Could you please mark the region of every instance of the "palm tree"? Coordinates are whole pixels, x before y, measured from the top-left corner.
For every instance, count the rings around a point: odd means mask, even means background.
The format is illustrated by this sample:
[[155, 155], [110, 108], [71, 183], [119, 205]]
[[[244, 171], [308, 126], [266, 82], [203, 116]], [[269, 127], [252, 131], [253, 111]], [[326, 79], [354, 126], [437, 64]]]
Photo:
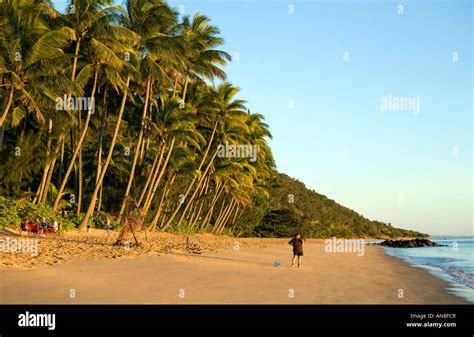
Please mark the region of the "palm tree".
[[79, 229], [84, 229], [87, 225], [90, 218], [95, 208], [95, 204], [97, 200], [97, 196], [100, 188], [102, 184], [109, 165], [112, 158], [113, 151], [116, 143], [118, 134], [119, 132], [123, 114], [128, 95], [129, 95], [129, 87], [131, 78], [131, 74], [127, 74], [126, 82], [122, 85], [123, 87], [123, 95], [119, 113], [117, 119], [117, 121], [111, 143], [107, 157], [105, 161], [98, 180], [97, 181], [87, 210], [80, 224]]
[[176, 13], [170, 9], [171, 8], [159, 0], [151, 1], [143, 1], [131, 0], [127, 2], [127, 15], [124, 20], [123, 24], [136, 32], [141, 37], [138, 43], [135, 47], [143, 56], [140, 67], [143, 81], [146, 83], [145, 95], [139, 133], [129, 178], [120, 210], [117, 219], [120, 222], [127, 203], [135, 173], [135, 170], [139, 154], [139, 149], [142, 144], [143, 136], [149, 101], [152, 94], [151, 85], [157, 79], [161, 85], [165, 85], [170, 82], [164, 67], [175, 59], [180, 57], [180, 45], [179, 40], [170, 35], [171, 30], [176, 24]]
[[[115, 13], [114, 8], [101, 8], [102, 3], [97, 3], [91, 0], [74, 1], [75, 8], [74, 12], [66, 15], [66, 22], [72, 24], [76, 33], [76, 52], [74, 59], [72, 73], [72, 79], [85, 87], [91, 76], [93, 76], [93, 83], [90, 98], [91, 103], [87, 112], [86, 119], [83, 126], [81, 124], [81, 111], [78, 109], [78, 121], [81, 126], [80, 131], [80, 136], [53, 205], [53, 210], [56, 210], [67, 182], [70, 174], [75, 164], [75, 161], [80, 152], [87, 133], [89, 124], [95, 103], [95, 95], [101, 67], [113, 68], [103, 73], [112, 75], [114, 71], [120, 71], [123, 66], [124, 60], [115, 52], [127, 53], [127, 48], [120, 43], [120, 39], [128, 38], [131, 34], [125, 29], [111, 29], [109, 25]], [[85, 57], [88, 61], [81, 70], [76, 79], [75, 76], [79, 47], [82, 43], [85, 53]], [[73, 20], [67, 20], [68, 16], [72, 16]]]
[[47, 17], [44, 13], [54, 14], [54, 10], [45, 3], [38, 4], [34, 1], [20, 0], [5, 0], [0, 3], [0, 16], [1, 20], [0, 33], [0, 77], [2, 85], [8, 93], [0, 119], [0, 128], [4, 125], [14, 101], [19, 101], [16, 112], [16, 119], [29, 113], [33, 114], [36, 120], [43, 122], [44, 116], [41, 107], [47, 104], [52, 104], [60, 91], [67, 88], [74, 90], [72, 86], [58, 69], [68, 58], [63, 49], [68, 44], [72, 33], [64, 27], [52, 31], [47, 25]]
[[227, 62], [231, 60], [231, 56], [227, 53], [220, 50], [214, 49], [224, 43], [223, 38], [219, 36], [220, 32], [218, 28], [210, 24], [210, 19], [199, 13], [195, 13], [193, 17], [185, 16], [181, 25], [181, 35], [186, 45], [186, 60], [184, 70], [183, 69], [185, 80], [182, 96], [182, 101], [185, 102], [188, 85], [190, 79], [204, 84], [206, 79], [212, 80], [217, 77], [222, 80], [226, 80], [226, 73], [218, 66], [224, 66]]
[[[209, 124], [213, 125], [206, 148], [203, 154], [195, 175], [185, 192], [183, 198], [187, 203], [177, 224], [182, 222], [204, 179], [217, 155], [218, 149], [218, 144], [214, 144], [216, 134], [225, 141], [233, 136], [230, 134], [226, 134], [227, 129], [231, 130], [240, 128], [247, 129], [241, 118], [245, 115], [245, 101], [233, 98], [240, 90], [229, 83], [224, 83], [213, 89], [206, 98], [197, 106], [202, 115], [202, 123], [203, 131], [211, 129]], [[183, 204], [180, 202], [162, 230], [166, 230], [170, 226]], [[211, 152], [211, 157], [203, 172], [201, 170], [213, 145], [214, 149]], [[187, 198], [195, 183], [197, 183], [196, 188], [188, 201]]]
[[[196, 122], [194, 114], [188, 110], [182, 108], [180, 103], [174, 99], [169, 99], [162, 105], [157, 117], [153, 124], [154, 133], [156, 134], [157, 139], [165, 144], [171, 139], [171, 145], [169, 146], [167, 158], [161, 168], [160, 173], [156, 170], [150, 195], [142, 208], [142, 214], [145, 218], [160, 182], [167, 168], [175, 144], [186, 144], [186, 147], [190, 147], [196, 150], [200, 148], [200, 144], [204, 142], [202, 135], [196, 130], [195, 125]], [[159, 214], [162, 208], [158, 207], [151, 225], [154, 229], [157, 223]]]
[[[71, 75], [71, 80], [75, 80], [82, 42], [83, 44], [92, 37], [111, 35], [109, 29], [119, 7], [110, 7], [112, 0], [71, 0], [66, 13], [57, 17], [57, 24], [69, 28], [74, 34], [74, 38], [75, 47]], [[77, 193], [77, 214], [79, 215], [82, 203], [83, 168], [82, 151], [82, 143], [79, 142], [74, 145], [79, 149], [69, 165], [75, 167], [78, 186]], [[82, 122], [81, 111], [77, 111], [77, 115], [78, 131], [80, 135], [80, 140], [84, 140]], [[76, 155], [78, 158], [78, 166], [75, 166]], [[66, 183], [69, 176], [68, 171], [66, 171]], [[87, 130], [88, 124], [87, 120], [85, 128]], [[57, 195], [61, 197], [62, 191]]]
[[[41, 163], [44, 167], [42, 178], [38, 188], [34, 202], [45, 202], [59, 149], [51, 150], [53, 131], [53, 120], [59, 120], [53, 113], [55, 106], [55, 98], [60, 97], [62, 92], [69, 90], [76, 93], [82, 93], [81, 89], [68, 80], [64, 71], [64, 64], [68, 64], [70, 58], [63, 50], [69, 43], [73, 35], [66, 27], [60, 27], [56, 29], [49, 27], [47, 23], [56, 17], [56, 12], [46, 3], [34, 1], [12, 1], [8, 0], [0, 3], [0, 17], [5, 18], [1, 20], [0, 39], [0, 79], [9, 94], [0, 117], [0, 127], [2, 134], [12, 105], [11, 126], [16, 128], [23, 121], [32, 116], [35, 121], [42, 123], [48, 119], [47, 133], [46, 160]], [[0, 140], [0, 150], [3, 142], [3, 136]]]
[[[224, 42], [218, 30], [205, 15], [185, 16], [180, 23], [177, 13], [162, 0], [127, 0], [124, 8], [112, 5], [112, 0], [71, 0], [67, 12], [62, 14], [54, 10], [47, 0], [0, 0], [0, 156], [2, 162], [0, 192], [15, 197], [34, 196], [34, 203], [52, 202], [54, 211], [65, 205], [62, 196], [73, 188], [77, 197], [77, 217], [83, 201], [89, 203], [79, 228], [84, 229], [97, 207], [107, 212], [118, 211], [118, 219], [128, 217], [126, 203], [137, 198], [136, 207], [148, 228], [202, 230], [219, 234], [240, 228], [239, 215], [268, 194], [267, 184], [274, 171], [273, 157], [267, 142], [271, 135], [262, 115], [245, 111], [245, 102], [237, 97], [240, 90], [229, 83], [209, 84], [227, 77], [222, 67], [231, 59], [228, 54], [218, 49]], [[101, 104], [89, 105], [86, 116], [69, 108], [64, 112], [57, 111], [56, 97], [87, 95]], [[258, 146], [257, 159], [218, 157], [218, 146], [226, 143]], [[132, 157], [115, 155], [130, 145], [134, 151]], [[11, 155], [16, 146], [23, 150], [20, 159]], [[96, 105], [101, 116], [91, 114]], [[1, 152], [3, 140], [8, 147]], [[74, 182], [68, 179], [74, 171]], [[70, 160], [64, 167], [65, 157]]]

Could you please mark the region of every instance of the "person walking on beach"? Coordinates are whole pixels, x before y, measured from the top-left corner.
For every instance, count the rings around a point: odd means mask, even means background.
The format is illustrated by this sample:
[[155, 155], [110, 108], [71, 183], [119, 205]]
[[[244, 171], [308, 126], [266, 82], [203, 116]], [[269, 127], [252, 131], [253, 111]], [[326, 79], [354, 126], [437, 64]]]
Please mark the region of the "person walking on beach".
[[294, 267], [296, 259], [298, 260], [298, 268], [300, 268], [301, 262], [301, 258], [303, 255], [303, 240], [300, 233], [297, 233], [294, 238], [289, 241], [288, 243], [293, 246], [293, 257], [291, 267]]

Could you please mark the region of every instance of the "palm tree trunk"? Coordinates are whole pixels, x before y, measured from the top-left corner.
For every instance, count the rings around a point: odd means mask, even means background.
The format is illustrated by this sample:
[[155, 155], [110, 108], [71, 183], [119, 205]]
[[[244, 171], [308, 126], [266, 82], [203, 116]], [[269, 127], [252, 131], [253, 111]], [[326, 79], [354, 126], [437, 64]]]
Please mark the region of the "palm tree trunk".
[[5, 125], [4, 124], [0, 126], [0, 152], [2, 152], [3, 148], [3, 144], [5, 128]]
[[145, 139], [142, 139], [140, 143], [139, 150], [140, 148], [139, 157], [138, 155], [139, 160], [139, 164], [140, 166], [143, 161], [143, 159], [145, 151], [145, 146], [146, 144]]
[[184, 85], [183, 95], [182, 102], [185, 103], [185, 101], [187, 90], [189, 78], [186, 74], [185, 87]]
[[216, 234], [221, 234], [229, 217], [233, 210], [235, 205], [235, 201], [234, 197], [231, 201], [231, 203], [228, 208], [226, 212], [222, 218], [218, 228], [216, 232]]
[[209, 209], [203, 221], [201, 229], [202, 228], [204, 228], [204, 230], [207, 230], [208, 225], [212, 216], [213, 211], [216, 203], [221, 194], [225, 187], [225, 183], [222, 183], [222, 185], [217, 184], [214, 197], [209, 207]]
[[[75, 52], [73, 60], [72, 72], [71, 79], [73, 81], [75, 80], [77, 65], [77, 64], [79, 53], [81, 42], [81, 38], [77, 39]], [[69, 95], [70, 97], [70, 94]]]
[[100, 212], [102, 203], [103, 195], [103, 183], [100, 187], [98, 201], [97, 207], [97, 211]]
[[42, 197], [41, 197], [39, 202], [42, 203], [46, 202], [50, 184], [51, 184], [52, 176], [54, 172], [55, 164], [57, 160], [60, 148], [63, 146], [64, 140], [65, 139], [64, 135], [60, 135], [59, 141], [54, 151], [54, 156], [48, 171], [48, 174], [43, 193]]
[[140, 206], [147, 191], [151, 181], [154, 176], [155, 172], [156, 165], [160, 156], [160, 153], [163, 148], [163, 144], [161, 142], [159, 146], [158, 146], [152, 166], [146, 182], [142, 190], [142, 192], [139, 199], [137, 203], [138, 206]]
[[48, 162], [45, 166], [44, 169], [42, 179], [38, 190], [37, 195], [33, 201], [33, 204], [41, 203], [42, 198], [45, 185], [47, 178], [48, 173], [51, 163], [49, 156], [50, 156], [52, 139], [51, 140], [52, 126], [52, 121], [53, 120], [49, 119], [48, 128], [48, 137], [47, 144], [46, 155]]
[[[194, 218], [195, 212], [197, 211], [198, 207], [198, 203], [200, 203], [202, 207], [202, 199], [201, 202], [193, 200], [193, 198], [192, 197], [190, 203], [191, 205], [190, 207], [191, 211], [186, 216], [187, 223], [187, 227], [189, 230], [192, 226], [192, 225]], [[197, 197], [200, 198], [205, 190], [207, 190], [207, 183], [209, 182], [210, 178], [210, 173], [206, 175], [200, 188], [200, 191]], [[196, 189], [196, 191], [199, 190], [199, 185]], [[182, 212], [185, 213], [186, 209]], [[183, 218], [183, 215], [180, 217]], [[180, 223], [178, 223], [179, 227]]]
[[[78, 59], [81, 42], [81, 40], [79, 37], [76, 42], [76, 46], [74, 55], [72, 68], [71, 75], [71, 81], [75, 81], [77, 67], [77, 63]], [[74, 160], [73, 164], [74, 172], [74, 192], [76, 197], [83, 193], [78, 189], [82, 189], [82, 185], [79, 181], [81, 174], [78, 173], [78, 167]], [[75, 141], [75, 130], [71, 128], [71, 150], [74, 149], [74, 152], [78, 144]], [[82, 130], [81, 127], [81, 113], [79, 110], [78, 115], [79, 133], [80, 135]], [[82, 150], [79, 150], [79, 157], [82, 164]], [[66, 97], [71, 97], [71, 92], [69, 91]], [[75, 202], [77, 205], [77, 201], [75, 197]], [[83, 165], [78, 165], [81, 167]], [[78, 184], [80, 185], [78, 188]]]
[[229, 209], [232, 205], [233, 200], [231, 200], [231, 202], [225, 206], [224, 210], [221, 215], [216, 221], [213, 227], [213, 233], [218, 234], [219, 229], [221, 224], [225, 218]]
[[238, 210], [236, 213], [236, 217], [234, 217], [234, 221], [233, 223], [234, 225], [232, 229], [232, 232], [234, 232], [238, 222], [235, 222], [236, 218], [237, 217], [241, 217], [245, 210], [245, 206], [243, 206], [239, 216], [237, 216], [238, 214]]
[[47, 173], [49, 169], [50, 163], [46, 164], [43, 170], [43, 173], [41, 181], [37, 191], [34, 199], [33, 200], [33, 204], [38, 204], [43, 192], [47, 176]]
[[52, 161], [49, 167], [48, 172], [47, 178], [45, 184], [41, 198], [39, 199], [39, 203], [43, 203], [46, 202], [48, 193], [49, 192], [49, 188], [57, 159], [55, 156]]
[[[76, 135], [75, 128], [71, 128], [70, 131], [70, 148], [73, 155], [75, 148], [76, 150], [77, 139]], [[73, 186], [74, 194], [74, 205], [76, 201], [75, 199], [75, 195], [77, 195], [77, 167], [75, 161], [74, 163], [74, 168], [73, 166], [74, 172]], [[59, 185], [58, 188], [60, 187]]]
[[[189, 194], [190, 191], [196, 180], [196, 177], [194, 177], [186, 193], [183, 198], [183, 202], [178, 204], [178, 205], [175, 211], [170, 218], [162, 230], [166, 230], [169, 226], [175, 217]], [[188, 201], [186, 207], [185, 206], [185, 211], [188, 209], [191, 202], [194, 198], [199, 187], [202, 183], [202, 179], [203, 178], [199, 179], [197, 187], [192, 196], [190, 201]], [[218, 150], [216, 150], [213, 156], [210, 160], [202, 176], [203, 177], [206, 175], [216, 156], [218, 152]], [[178, 225], [180, 224], [184, 216], [185, 212], [184, 212], [179, 220]]]
[[153, 187], [151, 198], [149, 200], [148, 204], [145, 205], [142, 215], [145, 220], [146, 216], [150, 207], [155, 194], [161, 180], [163, 176], [167, 166], [173, 150], [175, 142], [175, 138], [173, 137], [172, 141], [169, 148], [167, 156], [161, 170], [159, 175]]
[[200, 203], [200, 206], [197, 214], [194, 220], [191, 224], [190, 230], [191, 229], [193, 229], [199, 219], [199, 218], [201, 214], [204, 202], [204, 201], [203, 199]]
[[[108, 83], [106, 83], [104, 90], [103, 96], [101, 121], [99, 137], [98, 156], [97, 166], [96, 179], [95, 183], [97, 183], [99, 179], [102, 168], [103, 145], [104, 133], [104, 129], [106, 128], [107, 120], [107, 107], [108, 87]], [[99, 198], [97, 207], [97, 211], [100, 211], [102, 203], [103, 191], [103, 185], [101, 185], [99, 193]]]
[[159, 229], [160, 228], [162, 228], [164, 226], [166, 219], [167, 214], [162, 211], [165, 207], [167, 199], [166, 201], [166, 199], [172, 187], [176, 177], [176, 174], [174, 174], [171, 180], [170, 186], [169, 186], [165, 196], [164, 205], [163, 203], [161, 212], [163, 213], [163, 217], [160, 223]]
[[[78, 157], [77, 170], [78, 174], [77, 179], [78, 183], [77, 202], [77, 204], [76, 213], [78, 217], [80, 214], [82, 204], [83, 184], [83, 173], [82, 166], [83, 168], [82, 153], [82, 145], [81, 143], [80, 147], [78, 143], [79, 149]], [[81, 112], [79, 109], [78, 114], [78, 125], [79, 127], [78, 130], [80, 134], [82, 131], [82, 125]]]
[[191, 204], [190, 208], [190, 212], [188, 212], [188, 213], [185, 217], [185, 219], [188, 223], [188, 228], [189, 226], [189, 222], [195, 209], [196, 209], [196, 202], [193, 201]]
[[62, 176], [64, 161], [65, 142], [65, 136], [61, 145], [60, 166], [59, 167], [58, 177], [57, 186], [61, 186], [60, 185], [62, 181]]
[[215, 233], [216, 227], [218, 223], [219, 223], [222, 216], [224, 212], [225, 200], [225, 196], [222, 202], [221, 207], [216, 220], [214, 223], [213, 227], [211, 231], [211, 233]]
[[[210, 140], [208, 143], [207, 147], [198, 168], [198, 171], [200, 171], [204, 163], [207, 156], [213, 140], [217, 127], [218, 123], [216, 120], [214, 127]], [[171, 216], [168, 220], [168, 221], [161, 230], [166, 230], [174, 219], [177, 214], [179, 211], [183, 203], [180, 202]], [[196, 177], [194, 177], [188, 187], [184, 195], [183, 201], [184, 199], [185, 201], [192, 188], [193, 187], [196, 180]], [[214, 156], [217, 154], [217, 149], [216, 152]], [[212, 159], [211, 162], [212, 164]]]
[[104, 134], [104, 129], [107, 117], [107, 88], [108, 90], [107, 83], [104, 90], [104, 93], [102, 105], [102, 109], [101, 122], [99, 134], [98, 155], [97, 165], [96, 178], [96, 183], [98, 181], [102, 167], [103, 144]]
[[[67, 183], [70, 174], [74, 166], [75, 161], [86, 135], [87, 131], [92, 112], [92, 108], [93, 102], [89, 108], [82, 132], [75, 149], [69, 165], [64, 177], [53, 205], [53, 211], [56, 211], [63, 192]], [[94, 100], [97, 83], [99, 69], [97, 67], [95, 71], [94, 81], [91, 94], [91, 103]]]
[[176, 92], [178, 80], [179, 72], [177, 71], [175, 76], [175, 80], [173, 88], [172, 98], [174, 98], [176, 96]]
[[[145, 141], [145, 145], [144, 158], [145, 160], [148, 156], [148, 155], [150, 147], [150, 138], [151, 137], [147, 136]], [[141, 162], [140, 164], [142, 164]]]
[[232, 221], [232, 224], [235, 224], [236, 219], [240, 209], [240, 205], [241, 204], [237, 203], [237, 207]]
[[137, 145], [135, 152], [130, 173], [129, 178], [122, 203], [117, 220], [119, 223], [125, 210], [128, 197], [130, 193], [132, 183], [134, 178], [136, 166], [139, 154], [139, 148], [141, 147], [144, 129], [144, 125], [147, 111], [150, 92], [150, 86], [151, 80], [148, 76], [146, 87], [146, 93], [141, 122], [141, 123]]
[[220, 235], [223, 231], [227, 222], [230, 217], [231, 214], [234, 209], [236, 204], [235, 199], [232, 199], [231, 204], [229, 208], [227, 213], [224, 216], [221, 221], [221, 223], [216, 233]]
[[126, 84], [123, 95], [120, 110], [117, 119], [116, 125], [112, 139], [108, 154], [101, 173], [99, 180], [96, 184], [94, 191], [92, 195], [90, 203], [86, 213], [78, 229], [84, 229], [86, 226], [95, 208], [95, 204], [97, 200], [97, 197], [99, 189], [102, 184], [104, 178], [109, 164], [112, 158], [113, 152], [118, 135], [127, 98], [128, 94], [128, 89], [130, 82], [130, 76], [127, 76]]
[[160, 156], [154, 172], [152, 173], [153, 177], [152, 178], [151, 183], [146, 194], [146, 196], [142, 209], [142, 211], [149, 206], [146, 206], [151, 202], [150, 199], [152, 198], [152, 194], [154, 187], [159, 175], [161, 166], [166, 148], [166, 144], [164, 142], [163, 144], [160, 152]]
[[3, 125], [6, 119], [13, 100], [14, 88], [13, 84], [12, 83], [10, 90], [8, 98], [7, 103], [1, 116], [0, 117], [0, 127], [3, 127]]
[[172, 180], [171, 178], [171, 183], [168, 179], [167, 181], [164, 188], [163, 192], [162, 197], [159, 204], [156, 212], [154, 218], [153, 218], [149, 228], [152, 229], [150, 228], [156, 229], [156, 227], [157, 223], [162, 211], [163, 203], [168, 194], [170, 190], [170, 186], [168, 185], [172, 185], [176, 176], [173, 176]]
[[191, 211], [186, 218], [187, 222], [187, 230], [189, 231], [191, 229], [191, 225], [194, 220], [194, 218], [197, 212], [198, 206], [196, 202], [195, 204], [194, 202], [193, 207], [191, 207]]
[[[190, 221], [188, 225], [189, 227], [190, 225], [190, 229], [194, 228], [201, 214], [205, 201], [203, 198], [202, 200], [201, 200], [197, 202], [199, 205], [199, 209], [197, 215], [194, 219], [194, 221]], [[209, 183], [211, 179], [211, 174], [213, 173], [209, 173], [204, 183], [200, 193], [199, 193], [198, 197], [200, 197], [204, 194], [205, 197], [208, 193]], [[198, 206], [196, 204], [196, 210]]]
[[178, 222], [179, 227], [183, 220], [185, 215], [189, 208], [202, 184], [202, 183], [208, 172], [210, 167], [212, 164], [218, 152], [218, 150], [217, 149], [215, 153], [208, 164], [204, 173], [203, 173], [198, 181], [197, 186], [190, 199], [187, 203], [185, 209], [184, 209], [180, 218]]

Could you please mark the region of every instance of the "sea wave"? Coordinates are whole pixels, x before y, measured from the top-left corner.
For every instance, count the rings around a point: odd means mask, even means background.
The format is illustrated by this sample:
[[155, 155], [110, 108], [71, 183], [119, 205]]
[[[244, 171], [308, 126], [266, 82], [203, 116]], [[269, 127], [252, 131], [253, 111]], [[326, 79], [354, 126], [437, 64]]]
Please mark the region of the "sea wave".
[[471, 275], [463, 271], [453, 268], [441, 268], [443, 269], [457, 281], [458, 283], [463, 284], [472, 289], [474, 289], [474, 276]]
[[471, 240], [470, 242], [462, 242], [459, 250], [453, 250], [452, 247], [453, 242], [443, 242], [451, 247], [429, 247], [406, 249], [389, 248], [385, 247], [385, 250], [388, 255], [395, 256], [406, 261], [411, 265], [422, 268], [428, 271], [433, 275], [450, 283], [451, 286], [449, 290], [455, 294], [468, 300], [474, 303], [474, 265], [472, 260], [473, 252], [473, 244]]

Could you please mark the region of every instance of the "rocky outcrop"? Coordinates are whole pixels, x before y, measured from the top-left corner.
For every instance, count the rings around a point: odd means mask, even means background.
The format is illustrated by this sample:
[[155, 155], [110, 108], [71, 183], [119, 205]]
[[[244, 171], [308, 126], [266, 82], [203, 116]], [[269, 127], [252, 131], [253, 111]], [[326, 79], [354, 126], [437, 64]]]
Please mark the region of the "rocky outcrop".
[[380, 243], [378, 243], [378, 245], [395, 248], [407, 248], [428, 247], [440, 247], [445, 246], [447, 245], [439, 244], [437, 243], [424, 238], [415, 238], [417, 239], [407, 240], [386, 240]]

